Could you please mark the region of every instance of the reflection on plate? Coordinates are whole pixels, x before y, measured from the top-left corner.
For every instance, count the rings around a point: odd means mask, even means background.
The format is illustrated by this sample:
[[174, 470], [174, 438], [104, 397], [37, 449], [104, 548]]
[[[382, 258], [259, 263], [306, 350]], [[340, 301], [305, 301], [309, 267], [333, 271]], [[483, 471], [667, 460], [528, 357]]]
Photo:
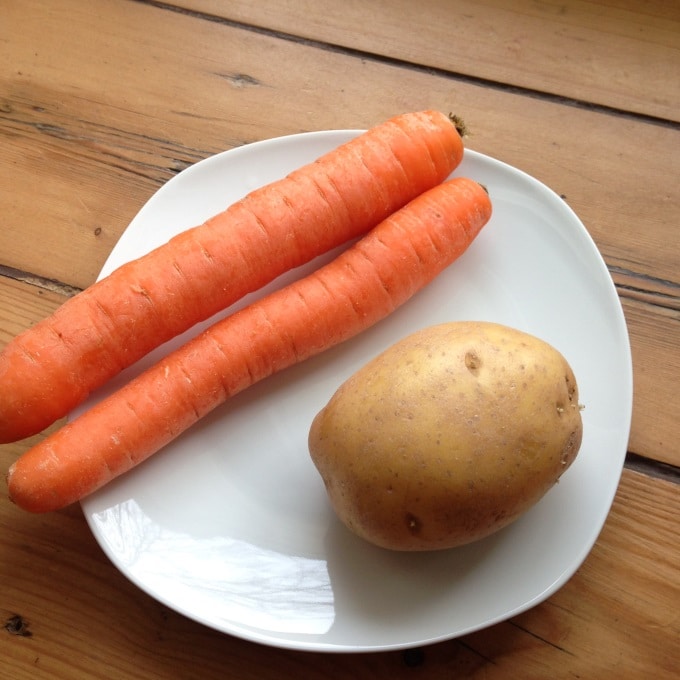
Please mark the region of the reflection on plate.
[[[82, 506], [94, 535], [117, 568], [148, 594], [187, 616], [223, 632], [270, 645], [307, 650], [344, 652], [408, 648], [462, 635], [510, 617], [544, 600], [570, 578], [588, 554], [607, 516], [620, 477], [628, 439], [632, 399], [632, 374], [629, 344], [619, 300], [601, 257], [581, 222], [558, 196], [525, 173], [469, 150], [456, 173], [468, 175], [488, 187], [494, 204], [494, 217], [463, 257], [391, 317], [353, 340], [255, 386], [228, 402], [147, 462], [84, 501]], [[568, 358], [578, 379], [584, 411], [584, 439], [578, 460], [540, 503], [510, 527], [479, 543], [441, 553], [399, 554], [378, 549], [349, 534], [334, 517], [307, 451], [307, 432], [313, 416], [345, 378], [392, 342], [425, 325], [456, 319], [490, 320], [514, 326], [549, 341]], [[102, 274], [214, 214], [255, 187], [274, 180], [355, 135], [357, 131], [332, 131], [297, 135], [257, 143], [211, 157], [182, 172], [157, 192], [134, 219], [108, 259]], [[124, 379], [176, 343], [179, 338], [128, 371]], [[309, 270], [306, 266], [271, 285], [277, 286]]]

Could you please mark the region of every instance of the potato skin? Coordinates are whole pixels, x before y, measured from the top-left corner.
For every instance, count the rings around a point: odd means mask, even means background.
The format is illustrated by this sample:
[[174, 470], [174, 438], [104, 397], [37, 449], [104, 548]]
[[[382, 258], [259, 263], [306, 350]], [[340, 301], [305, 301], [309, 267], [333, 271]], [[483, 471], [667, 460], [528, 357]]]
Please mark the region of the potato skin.
[[538, 501], [552, 487], [576, 457], [582, 441], [582, 424], [576, 379], [566, 359], [549, 344], [527, 333], [495, 323], [469, 321], [446, 323], [421, 330], [390, 347], [346, 380], [315, 418], [309, 432], [309, 452], [323, 480], [335, 512], [350, 530], [372, 543], [388, 549], [408, 551], [446, 549], [479, 540], [509, 524]]

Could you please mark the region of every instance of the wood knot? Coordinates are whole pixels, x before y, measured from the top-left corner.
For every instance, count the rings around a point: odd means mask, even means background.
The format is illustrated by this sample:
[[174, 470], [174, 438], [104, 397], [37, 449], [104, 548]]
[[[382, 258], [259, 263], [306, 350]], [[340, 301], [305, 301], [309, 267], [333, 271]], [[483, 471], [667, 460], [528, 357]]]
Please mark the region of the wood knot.
[[32, 637], [32, 632], [28, 630], [28, 622], [21, 616], [17, 614], [10, 617], [5, 623], [5, 628], [10, 634], [25, 637]]

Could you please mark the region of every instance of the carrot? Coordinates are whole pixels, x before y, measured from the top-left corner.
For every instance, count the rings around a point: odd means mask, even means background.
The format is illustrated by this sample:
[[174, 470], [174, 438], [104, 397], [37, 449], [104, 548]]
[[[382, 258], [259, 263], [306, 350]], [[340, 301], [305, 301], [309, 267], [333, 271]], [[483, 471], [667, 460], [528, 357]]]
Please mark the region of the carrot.
[[454, 178], [426, 192], [386, 220], [328, 264], [219, 321], [25, 453], [9, 468], [8, 483], [11, 500], [26, 510], [40, 513], [58, 509], [82, 498], [152, 455], [224, 401], [256, 382], [354, 336], [391, 313], [464, 252], [491, 215], [491, 203], [483, 187], [467, 178]]
[[452, 120], [438, 112], [428, 111], [400, 115], [374, 128], [279, 181], [255, 191], [200, 226], [188, 230], [144, 256], [125, 265], [64, 303], [54, 314], [13, 339], [0, 354], [0, 444], [33, 435], [70, 412], [93, 391], [154, 348], [222, 310], [283, 273], [363, 233], [422, 192], [444, 180], [460, 162], [463, 152], [462, 140]]

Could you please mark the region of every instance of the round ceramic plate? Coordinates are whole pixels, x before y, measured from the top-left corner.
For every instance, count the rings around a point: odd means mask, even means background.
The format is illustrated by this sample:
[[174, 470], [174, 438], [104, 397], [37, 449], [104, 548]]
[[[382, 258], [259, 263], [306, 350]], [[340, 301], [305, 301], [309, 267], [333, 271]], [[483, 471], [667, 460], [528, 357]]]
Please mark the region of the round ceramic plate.
[[[467, 252], [433, 283], [387, 319], [351, 341], [258, 384], [231, 400], [138, 468], [81, 503], [94, 536], [117, 568], [142, 590], [178, 612], [225, 633], [269, 645], [304, 650], [347, 652], [407, 648], [456, 637], [511, 617], [546, 599], [570, 578], [588, 554], [608, 514], [622, 470], [630, 424], [632, 400], [632, 370], [628, 336], [619, 300], [602, 258], [581, 222], [560, 197], [530, 176], [489, 157], [468, 150], [457, 172], [487, 185], [494, 205], [494, 216]], [[576, 373], [583, 405], [584, 437], [579, 457], [557, 486], [514, 524], [482, 542], [444, 552], [404, 554], [381, 550], [351, 535], [334, 516], [307, 450], [307, 432], [314, 415], [347, 377], [377, 353], [414, 330], [435, 323], [461, 319], [489, 320], [517, 327], [547, 340], [565, 355]], [[185, 170], [160, 189], [134, 219], [111, 254], [101, 275], [213, 215], [252, 189], [276, 179], [356, 135], [358, 131], [331, 131], [297, 135], [256, 143], [211, 157]], [[185, 337], [164, 346], [120, 377], [123, 381]], [[276, 280], [266, 291], [319, 265], [318, 261]]]

